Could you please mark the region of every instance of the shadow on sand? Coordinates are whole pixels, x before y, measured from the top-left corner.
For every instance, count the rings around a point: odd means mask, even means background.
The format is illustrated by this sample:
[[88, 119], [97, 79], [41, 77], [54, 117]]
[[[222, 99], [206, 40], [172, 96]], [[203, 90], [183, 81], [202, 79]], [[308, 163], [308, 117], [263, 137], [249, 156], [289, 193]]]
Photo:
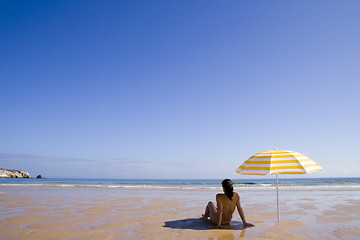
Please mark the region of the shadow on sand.
[[[188, 218], [188, 219], [169, 221], [165, 222], [165, 224], [163, 227], [175, 229], [186, 229], [199, 230], [203, 230], [218, 229], [215, 225], [208, 221], [204, 221], [203, 219], [197, 218]], [[242, 222], [235, 221], [231, 221], [231, 224], [227, 225], [222, 225], [225, 230], [227, 229], [232, 230], [241, 230], [245, 229], [243, 226]]]

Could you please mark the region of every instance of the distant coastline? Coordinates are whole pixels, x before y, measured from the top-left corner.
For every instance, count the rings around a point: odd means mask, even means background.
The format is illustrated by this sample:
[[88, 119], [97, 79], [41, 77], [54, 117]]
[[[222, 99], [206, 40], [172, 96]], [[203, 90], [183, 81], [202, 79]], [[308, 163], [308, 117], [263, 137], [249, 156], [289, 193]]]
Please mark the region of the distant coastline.
[[0, 168], [0, 178], [31, 178], [30, 174], [28, 172], [19, 170], [12, 170], [4, 169]]

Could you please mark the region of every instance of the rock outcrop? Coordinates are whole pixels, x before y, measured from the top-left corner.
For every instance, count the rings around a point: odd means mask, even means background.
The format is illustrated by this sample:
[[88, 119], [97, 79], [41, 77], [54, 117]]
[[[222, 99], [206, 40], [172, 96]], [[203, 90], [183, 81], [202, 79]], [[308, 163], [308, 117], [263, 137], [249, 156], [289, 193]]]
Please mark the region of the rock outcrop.
[[39, 175], [35, 178], [45, 179], [45, 177], [44, 176], [40, 174], [41, 175]]
[[13, 170], [9, 170], [0, 168], [0, 178], [31, 178], [30, 174], [29, 173], [25, 171]]

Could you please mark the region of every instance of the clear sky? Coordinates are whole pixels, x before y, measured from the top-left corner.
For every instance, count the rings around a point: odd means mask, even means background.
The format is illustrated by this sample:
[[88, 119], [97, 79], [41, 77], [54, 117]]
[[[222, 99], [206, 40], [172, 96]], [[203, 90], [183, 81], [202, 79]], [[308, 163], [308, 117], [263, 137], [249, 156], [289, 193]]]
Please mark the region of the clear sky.
[[42, 174], [49, 177], [115, 178], [245, 178], [235, 172], [236, 168], [251, 155], [276, 148], [297, 151], [306, 155], [323, 167], [323, 171], [301, 177], [360, 177], [360, 163], [358, 154], [360, 130], [360, 1], [317, 0], [281, 1], [260, 0], [256, 1], [157, 1], [101, 1], [31, 1], [1, 0], [0, 8], [0, 168], [27, 170], [32, 175]]

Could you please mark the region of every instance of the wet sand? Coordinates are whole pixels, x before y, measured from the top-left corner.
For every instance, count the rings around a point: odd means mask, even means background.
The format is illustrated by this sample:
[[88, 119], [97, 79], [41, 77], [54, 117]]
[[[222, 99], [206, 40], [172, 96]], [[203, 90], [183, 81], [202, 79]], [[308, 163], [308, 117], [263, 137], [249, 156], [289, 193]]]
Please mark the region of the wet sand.
[[254, 223], [255, 227], [243, 229], [239, 215], [235, 213], [231, 225], [226, 229], [217, 229], [211, 224], [199, 219], [208, 201], [215, 201], [215, 191], [179, 191], [127, 189], [89, 188], [83, 187], [71, 188], [33, 187], [0, 187], [0, 239], [130, 239], [198, 239], [223, 240], [244, 238], [255, 239], [358, 239], [360, 235], [360, 191], [280, 191], [280, 223], [277, 222], [276, 201], [275, 191], [245, 191], [237, 190], [241, 198], [242, 205], [248, 222]]

